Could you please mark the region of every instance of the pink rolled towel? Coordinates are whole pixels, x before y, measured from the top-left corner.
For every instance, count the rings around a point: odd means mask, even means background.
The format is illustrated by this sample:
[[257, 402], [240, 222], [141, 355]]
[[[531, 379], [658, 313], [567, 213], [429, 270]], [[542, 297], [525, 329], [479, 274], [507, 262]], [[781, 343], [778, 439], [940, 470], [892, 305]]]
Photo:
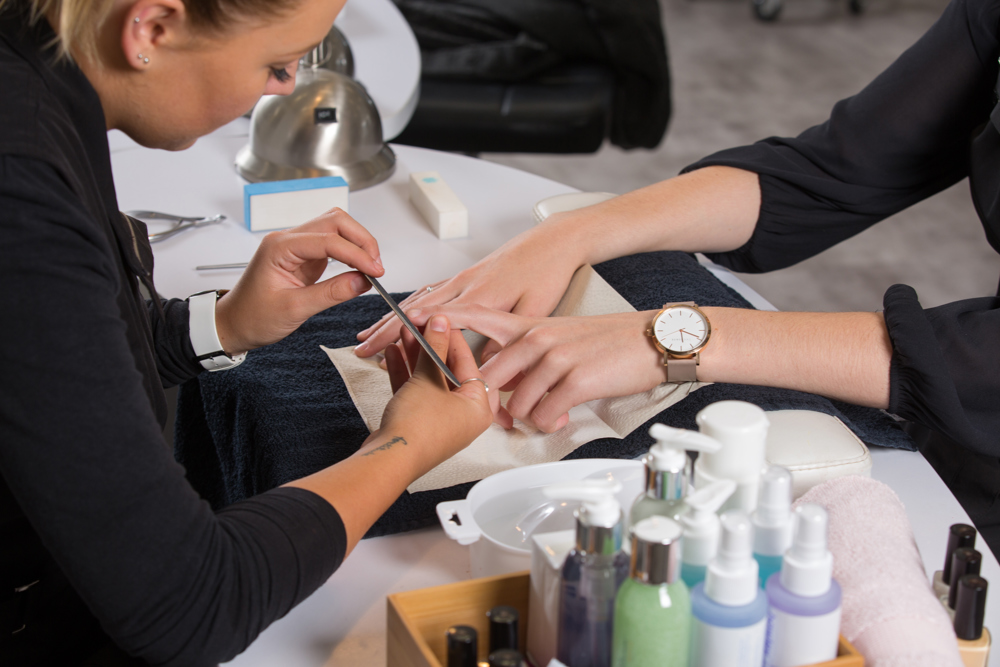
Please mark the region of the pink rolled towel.
[[812, 503], [825, 507], [829, 514], [829, 548], [833, 555], [833, 574], [843, 591], [841, 633], [864, 655], [866, 667], [962, 667], [954, 632], [947, 614], [933, 593], [902, 502], [890, 487], [869, 477], [845, 476], [818, 485], [799, 498], [795, 504]]

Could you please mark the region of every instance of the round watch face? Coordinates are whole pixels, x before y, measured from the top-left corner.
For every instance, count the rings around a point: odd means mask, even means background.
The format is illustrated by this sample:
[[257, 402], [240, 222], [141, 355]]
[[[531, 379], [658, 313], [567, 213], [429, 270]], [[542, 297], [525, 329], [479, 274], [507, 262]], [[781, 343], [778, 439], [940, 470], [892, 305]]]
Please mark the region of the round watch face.
[[667, 351], [678, 354], [691, 353], [704, 345], [708, 338], [710, 329], [707, 319], [698, 311], [690, 307], [684, 306], [676, 306], [667, 309], [658, 316], [654, 322], [653, 327], [654, 336]]

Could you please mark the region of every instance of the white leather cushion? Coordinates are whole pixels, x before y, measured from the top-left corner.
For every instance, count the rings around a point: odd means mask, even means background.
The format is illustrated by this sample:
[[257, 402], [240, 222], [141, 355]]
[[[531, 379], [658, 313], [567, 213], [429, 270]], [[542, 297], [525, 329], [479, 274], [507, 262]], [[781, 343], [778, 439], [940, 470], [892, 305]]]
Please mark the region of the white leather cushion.
[[792, 473], [792, 498], [797, 498], [816, 485], [831, 479], [848, 475], [871, 475], [872, 459], [869, 451], [863, 442], [836, 417], [818, 412], [802, 410], [781, 410], [766, 413], [770, 423], [767, 440], [767, 460], [769, 464], [784, 466]]
[[554, 213], [578, 209], [599, 203], [618, 196], [610, 193], [598, 192], [577, 192], [550, 197], [537, 202], [533, 208], [534, 223], [538, 224]]

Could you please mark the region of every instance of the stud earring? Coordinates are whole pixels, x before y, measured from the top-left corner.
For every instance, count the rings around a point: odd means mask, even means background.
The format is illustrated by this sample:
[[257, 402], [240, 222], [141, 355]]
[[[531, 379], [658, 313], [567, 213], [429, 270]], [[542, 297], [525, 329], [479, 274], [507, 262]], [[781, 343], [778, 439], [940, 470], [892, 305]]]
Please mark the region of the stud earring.
[[139, 53], [136, 57], [144, 62], [144, 64], [148, 64], [149, 63], [149, 59], [148, 57], [144, 57], [143, 54]]
[[140, 24], [140, 17], [136, 16], [135, 18], [134, 16], [134, 23], [138, 24], [139, 22]]

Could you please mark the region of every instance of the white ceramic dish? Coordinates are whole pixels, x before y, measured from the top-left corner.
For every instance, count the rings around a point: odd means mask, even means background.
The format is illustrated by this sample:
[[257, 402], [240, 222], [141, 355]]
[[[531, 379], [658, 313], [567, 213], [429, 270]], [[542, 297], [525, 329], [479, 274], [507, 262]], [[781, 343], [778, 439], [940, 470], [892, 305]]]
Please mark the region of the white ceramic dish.
[[570, 501], [557, 501], [544, 498], [541, 489], [552, 483], [590, 478], [607, 478], [622, 482], [622, 490], [617, 497], [626, 513], [643, 488], [644, 473], [641, 461], [610, 459], [582, 459], [533, 465], [497, 473], [475, 484], [465, 499], [440, 503], [437, 507], [438, 518], [447, 535], [461, 544], [470, 546], [470, 564], [473, 577], [483, 577], [530, 569], [530, 535], [537, 530], [545, 532], [574, 528], [573, 512], [580, 504]]

